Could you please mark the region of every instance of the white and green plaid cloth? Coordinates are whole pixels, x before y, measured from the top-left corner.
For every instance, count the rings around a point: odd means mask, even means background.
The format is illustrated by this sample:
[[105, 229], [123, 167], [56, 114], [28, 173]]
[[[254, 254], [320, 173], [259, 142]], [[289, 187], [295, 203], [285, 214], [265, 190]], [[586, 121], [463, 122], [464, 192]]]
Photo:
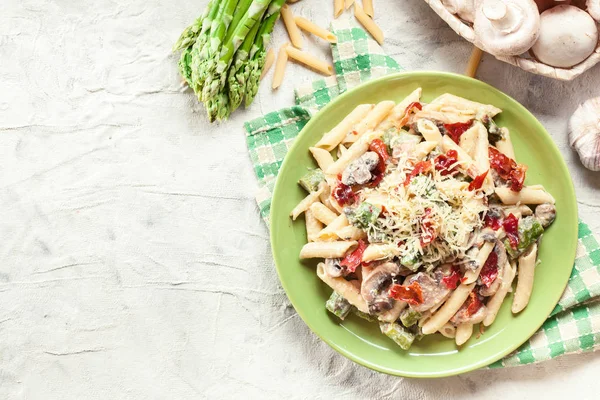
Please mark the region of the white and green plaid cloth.
[[[395, 60], [385, 54], [382, 48], [360, 28], [348, 20], [337, 20], [331, 26], [338, 39], [338, 43], [331, 46], [336, 76], [318, 80], [307, 86], [296, 90], [296, 106], [273, 112], [245, 124], [249, 152], [260, 187], [257, 200], [261, 216], [268, 223], [272, 193], [277, 175], [286, 154], [295, 138], [313, 115], [338, 95], [367, 80], [402, 70]], [[555, 309], [539, 331], [526, 343], [513, 353], [491, 365], [490, 368], [522, 365], [543, 361], [565, 354], [593, 351], [600, 348], [600, 244], [586, 224], [579, 221], [579, 240], [576, 259], [568, 286]]]

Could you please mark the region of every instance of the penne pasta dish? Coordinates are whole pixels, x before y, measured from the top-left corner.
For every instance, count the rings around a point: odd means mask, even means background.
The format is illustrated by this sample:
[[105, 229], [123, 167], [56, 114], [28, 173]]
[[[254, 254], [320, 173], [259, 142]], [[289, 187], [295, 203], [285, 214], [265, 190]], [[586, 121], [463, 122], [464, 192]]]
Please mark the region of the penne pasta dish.
[[352, 313], [379, 324], [382, 332], [406, 350], [424, 335], [439, 334], [452, 339], [460, 346], [471, 337], [477, 324], [491, 325], [513, 286], [512, 313], [518, 313], [526, 307], [532, 291], [538, 251], [543, 233], [554, 221], [556, 214], [554, 197], [539, 185], [525, 186], [527, 166], [516, 161], [509, 130], [495, 124], [494, 118], [503, 110], [446, 93], [427, 104], [421, 101], [421, 88], [399, 103], [390, 101], [360, 105], [309, 149], [319, 167], [310, 171], [298, 182], [309, 194], [289, 213], [294, 220], [304, 215], [308, 243], [301, 248], [300, 259], [318, 259], [317, 276], [334, 291], [325, 305], [326, 309], [342, 320]]

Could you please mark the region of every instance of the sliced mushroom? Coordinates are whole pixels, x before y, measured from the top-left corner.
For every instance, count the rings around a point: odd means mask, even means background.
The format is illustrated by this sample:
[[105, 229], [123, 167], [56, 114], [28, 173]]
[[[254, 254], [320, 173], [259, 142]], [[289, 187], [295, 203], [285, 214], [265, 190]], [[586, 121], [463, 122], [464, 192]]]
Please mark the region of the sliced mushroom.
[[[501, 285], [502, 281], [501, 277], [508, 261], [506, 249], [503, 243], [499, 240], [498, 240], [493, 250], [497, 257], [497, 267], [498, 271], [496, 279], [492, 283], [489, 288], [482, 285], [479, 292], [482, 296], [487, 297], [494, 295], [497, 292]], [[480, 278], [477, 284], [481, 285], [482, 283]]]
[[379, 162], [379, 156], [374, 152], [367, 152], [348, 166], [343, 172], [342, 177], [342, 183], [349, 186], [359, 184], [364, 184], [370, 181], [372, 178], [371, 172], [376, 168]]
[[407, 277], [403, 285], [409, 285], [414, 282], [417, 282], [420, 286], [422, 292], [423, 300], [423, 304], [413, 305], [409, 306], [414, 310], [420, 312], [424, 312], [435, 307], [447, 299], [451, 291], [441, 281], [444, 276], [441, 270], [438, 268], [432, 275], [428, 274], [424, 272], [420, 272], [414, 275]]
[[340, 265], [340, 259], [326, 259], [324, 265], [325, 265], [324, 269], [325, 273], [331, 277], [335, 277], [334, 278], [343, 276], [345, 268]]
[[393, 278], [398, 274], [399, 270], [398, 265], [392, 262], [386, 262], [369, 271], [367, 268], [363, 268], [363, 280], [361, 286], [361, 294], [368, 306], [370, 314], [379, 314], [389, 310], [394, 306], [395, 300], [388, 295], [388, 289], [393, 282]]
[[589, 14], [575, 6], [565, 5], [559, 5], [541, 13], [540, 37], [532, 48], [532, 52], [539, 61], [548, 65], [561, 68], [568, 68], [580, 63], [590, 56], [594, 51], [598, 42], [598, 30], [595, 21]]
[[474, 22], [474, 29], [476, 37], [476, 45], [494, 55], [501, 56], [512, 56], [521, 54], [530, 49], [539, 37], [540, 17], [536, 3], [532, 0], [483, 0], [477, 9]]
[[544, 203], [537, 206], [535, 210], [535, 216], [545, 229], [546, 228], [551, 225], [554, 221], [556, 217], [556, 207], [552, 204], [548, 203]]

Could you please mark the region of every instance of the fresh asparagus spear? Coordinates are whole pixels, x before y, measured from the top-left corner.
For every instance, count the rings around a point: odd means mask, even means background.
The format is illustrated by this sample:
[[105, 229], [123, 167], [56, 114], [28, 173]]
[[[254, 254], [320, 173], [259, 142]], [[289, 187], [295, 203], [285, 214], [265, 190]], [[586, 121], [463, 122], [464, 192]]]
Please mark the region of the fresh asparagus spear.
[[186, 49], [194, 44], [200, 33], [206, 19], [212, 7], [212, 4], [214, 0], [210, 0], [202, 14], [194, 23], [186, 28], [182, 33], [177, 41], [173, 47], [173, 52]]
[[204, 84], [205, 76], [201, 67], [204, 61], [202, 55], [204, 47], [208, 40], [213, 22], [217, 17], [222, 1], [216, 0], [212, 0], [211, 7], [209, 12], [203, 23], [202, 28], [192, 48], [191, 53], [191, 87], [197, 93], [201, 91]]
[[246, 85], [248, 76], [250, 73], [250, 68], [248, 68], [248, 58], [256, 36], [260, 27], [260, 24], [256, 23], [247, 36], [235, 55], [235, 60], [228, 72], [228, 92], [232, 110], [237, 109], [243, 100], [246, 90]]

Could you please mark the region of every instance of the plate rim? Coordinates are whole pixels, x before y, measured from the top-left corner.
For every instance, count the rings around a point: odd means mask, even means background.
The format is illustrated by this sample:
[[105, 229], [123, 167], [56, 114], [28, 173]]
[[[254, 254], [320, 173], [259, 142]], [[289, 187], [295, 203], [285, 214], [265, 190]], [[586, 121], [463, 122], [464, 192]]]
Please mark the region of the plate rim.
[[[364, 82], [340, 95], [334, 99], [312, 116], [309, 121], [298, 134], [285, 156], [279, 171], [284, 170], [288, 164], [293, 162], [290, 156], [300, 145], [299, 138], [307, 132], [316, 122], [317, 117], [335, 106], [346, 98], [368, 86], [384, 81], [405, 77], [430, 76], [461, 80], [471, 84], [481, 85], [485, 89], [494, 91], [518, 108], [522, 110], [532, 118], [533, 123], [539, 127], [550, 140], [550, 146], [554, 158], [558, 158], [563, 168], [567, 171], [569, 178], [569, 183], [566, 187], [568, 196], [572, 201], [574, 205], [572, 218], [575, 222], [569, 233], [573, 238], [570, 243], [572, 248], [570, 258], [575, 263], [578, 239], [578, 205], [574, 185], [569, 168], [556, 143], [542, 123], [522, 104], [507, 94], [487, 83], [467, 76], [449, 72], [437, 71], [404, 71], [386, 75]], [[550, 315], [567, 287], [569, 279], [566, 280], [559, 295], [553, 298], [545, 319], [531, 331], [527, 333], [527, 338], [489, 357], [478, 360], [459, 368], [435, 372], [414, 372], [383, 367], [378, 364], [357, 356], [345, 348], [338, 345], [323, 335], [308, 322], [306, 314], [289, 295], [288, 285], [282, 278], [281, 269], [273, 242], [276, 241], [273, 226], [275, 220], [271, 218], [269, 223], [271, 251], [279, 280], [290, 302], [307, 327], [323, 341], [341, 355], [362, 366], [372, 370], [394, 376], [414, 378], [435, 378], [453, 376], [483, 368], [499, 360], [517, 349], [531, 338], [541, 327]], [[281, 181], [278, 173], [272, 197], [271, 211], [278, 202], [279, 192], [283, 190]], [[569, 270], [569, 277], [572, 272], [574, 265]]]

